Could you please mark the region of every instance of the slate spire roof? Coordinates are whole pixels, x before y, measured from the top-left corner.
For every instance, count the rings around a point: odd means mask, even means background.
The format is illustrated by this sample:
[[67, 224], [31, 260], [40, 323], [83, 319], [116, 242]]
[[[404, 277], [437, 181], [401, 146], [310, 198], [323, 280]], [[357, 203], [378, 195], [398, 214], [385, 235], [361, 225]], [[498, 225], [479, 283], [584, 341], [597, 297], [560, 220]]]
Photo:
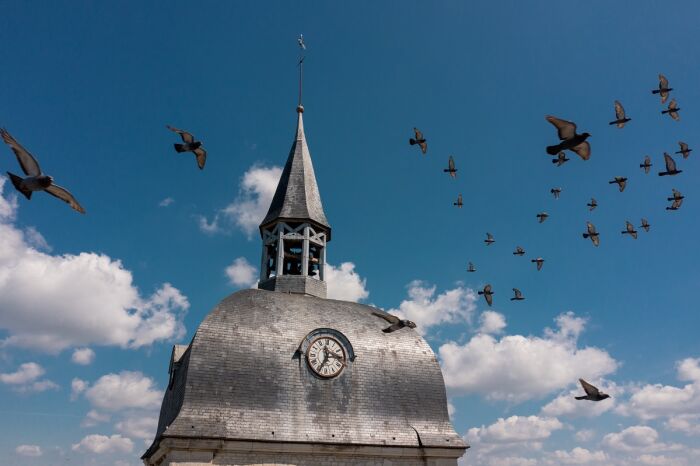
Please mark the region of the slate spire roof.
[[309, 150], [304, 131], [303, 118], [304, 107], [300, 105], [297, 108], [298, 118], [296, 136], [268, 212], [260, 225], [261, 229], [279, 220], [286, 220], [309, 221], [323, 227], [328, 230], [328, 236], [330, 240], [330, 227], [324, 212]]

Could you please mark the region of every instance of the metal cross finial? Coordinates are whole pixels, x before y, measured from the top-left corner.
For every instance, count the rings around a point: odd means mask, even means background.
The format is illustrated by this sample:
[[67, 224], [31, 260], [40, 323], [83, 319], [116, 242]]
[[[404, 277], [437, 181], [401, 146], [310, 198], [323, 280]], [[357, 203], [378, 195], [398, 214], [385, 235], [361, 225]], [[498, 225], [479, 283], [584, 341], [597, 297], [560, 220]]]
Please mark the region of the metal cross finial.
[[299, 97], [297, 111], [303, 113], [302, 98], [303, 70], [304, 52], [306, 50], [306, 46], [304, 42], [303, 34], [300, 34], [297, 40], [299, 46], [300, 52], [300, 57], [298, 62], [299, 70]]

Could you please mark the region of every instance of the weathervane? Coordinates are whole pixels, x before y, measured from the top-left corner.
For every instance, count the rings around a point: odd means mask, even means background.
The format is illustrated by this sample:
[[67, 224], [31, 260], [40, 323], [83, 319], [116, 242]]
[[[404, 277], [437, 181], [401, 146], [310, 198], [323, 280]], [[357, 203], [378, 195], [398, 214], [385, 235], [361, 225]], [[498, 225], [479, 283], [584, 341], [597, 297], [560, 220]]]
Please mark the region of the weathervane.
[[298, 63], [299, 69], [299, 92], [298, 107], [297, 109], [299, 112], [303, 112], [302, 99], [302, 94], [303, 72], [303, 62], [305, 57], [304, 52], [306, 48], [304, 41], [303, 34], [300, 34], [297, 40], [299, 47], [299, 59]]

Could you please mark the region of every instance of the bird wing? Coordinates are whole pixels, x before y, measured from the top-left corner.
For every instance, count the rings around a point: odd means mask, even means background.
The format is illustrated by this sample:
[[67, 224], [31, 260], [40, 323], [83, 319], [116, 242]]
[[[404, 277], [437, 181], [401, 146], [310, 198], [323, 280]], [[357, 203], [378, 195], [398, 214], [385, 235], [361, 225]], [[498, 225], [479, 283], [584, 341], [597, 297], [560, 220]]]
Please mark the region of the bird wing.
[[598, 396], [599, 392], [598, 388], [589, 383], [582, 379], [578, 379], [580, 383], [587, 395], [592, 396]]
[[490, 294], [484, 294], [486, 300], [488, 305], [491, 306], [493, 303], [493, 299], [492, 294], [488, 293]]
[[463, 199], [461, 194], [458, 195], [458, 199], [457, 201], [459, 205], [463, 204]]
[[683, 199], [678, 198], [680, 199], [675, 199], [672, 204], [672, 207], [675, 209], [679, 209], [683, 202]]
[[659, 74], [659, 89], [668, 89], [668, 84], [669, 84], [667, 79], [663, 74]]
[[455, 164], [454, 160], [452, 156], [450, 156], [449, 159], [448, 164], [448, 168], [451, 172], [455, 171]]
[[676, 171], [676, 166], [675, 162], [669, 154], [665, 153], [664, 154], [664, 158], [667, 172], [671, 172]]
[[421, 131], [414, 127], [415, 138], [417, 141], [420, 140], [424, 139], [423, 134]]
[[626, 116], [625, 111], [621, 103], [620, 102], [616, 100], [614, 104], [615, 105], [615, 109], [616, 117], [618, 120], [624, 120]]
[[543, 264], [544, 260], [539, 259], [536, 261], [537, 265], [537, 269], [538, 271], [542, 269]]
[[522, 297], [522, 294], [519, 289], [513, 288], [514, 293], [516, 298], [518, 298]]
[[391, 324], [395, 324], [399, 322], [400, 320], [399, 318], [393, 315], [387, 313], [374, 311], [373, 310], [372, 314], [385, 320], [389, 323]]
[[623, 192], [626, 186], [626, 179], [620, 179], [618, 183], [620, 192]]
[[634, 228], [634, 226], [628, 221], [626, 221], [626, 228], [627, 232], [632, 233], [635, 231]]
[[427, 142], [423, 141], [424, 142], [420, 142], [419, 145], [423, 154], [426, 154], [427, 150]]
[[486, 284], [488, 285], [485, 285], [483, 290], [484, 294], [490, 294], [492, 290], [492, 288], [491, 284]]
[[188, 143], [188, 144], [194, 142], [194, 138], [192, 134], [186, 131], [178, 129], [177, 128], [166, 125], [167, 128], [174, 132], [178, 133], [181, 137], [183, 142]]
[[688, 146], [685, 142], [679, 141], [678, 143], [680, 147], [681, 151], [682, 152], [686, 152], [688, 150]]
[[591, 236], [592, 243], [597, 247], [600, 243], [600, 240], [598, 235], [593, 235], [595, 236]]
[[589, 235], [592, 235], [596, 233], [596, 231], [595, 227], [591, 222], [587, 222], [587, 231]]
[[574, 137], [576, 133], [576, 124], [572, 122], [560, 119], [553, 116], [546, 116], [546, 120], [557, 128], [558, 136], [561, 140], [565, 140], [570, 139]]
[[206, 161], [207, 153], [205, 149], [204, 150], [201, 146], [195, 150], [194, 153], [196, 155], [197, 163], [200, 169], [203, 169], [205, 165]]
[[46, 192], [60, 199], [69, 204], [72, 208], [80, 213], [85, 213], [84, 209], [77, 201], [71, 193], [66, 189], [54, 184], [45, 189]]
[[583, 142], [573, 147], [571, 150], [581, 157], [584, 160], [588, 160], [590, 157], [590, 153], [591, 151], [590, 144], [586, 141]]
[[674, 199], [677, 198], [678, 198], [682, 195], [681, 194], [678, 190], [674, 189], [672, 189], [672, 191]]
[[12, 135], [4, 129], [0, 129], [0, 134], [5, 143], [8, 145], [15, 154], [20, 165], [24, 173], [28, 176], [37, 176], [41, 174], [41, 170], [37, 161], [31, 154], [12, 137]]
[[487, 240], [492, 240], [494, 239], [492, 234], [487, 232]]

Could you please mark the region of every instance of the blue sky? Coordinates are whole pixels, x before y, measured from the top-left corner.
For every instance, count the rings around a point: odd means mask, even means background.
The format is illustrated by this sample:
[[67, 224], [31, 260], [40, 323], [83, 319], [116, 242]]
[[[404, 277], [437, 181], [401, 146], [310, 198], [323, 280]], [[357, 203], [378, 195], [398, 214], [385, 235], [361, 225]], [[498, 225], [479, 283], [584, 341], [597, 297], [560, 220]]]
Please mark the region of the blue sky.
[[[283, 165], [294, 135], [297, 78], [297, 35], [303, 33], [308, 46], [305, 70], [305, 126], [326, 213], [334, 231], [327, 255], [346, 297], [405, 313], [416, 320], [444, 365], [457, 431], [475, 445], [466, 457], [476, 465], [561, 464], [579, 459], [581, 464], [697, 464], [700, 405], [698, 318], [694, 289], [700, 278], [695, 201], [699, 195], [696, 154], [677, 160], [682, 175], [659, 178], [663, 152], [676, 152], [679, 139], [697, 147], [700, 63], [695, 48], [699, 7], [693, 2], [356, 2], [350, 3], [292, 2], [199, 2], [100, 4], [89, 2], [3, 2], [0, 26], [5, 71], [0, 78], [0, 123], [39, 158], [43, 169], [74, 193], [89, 213], [82, 217], [46, 194], [16, 201], [8, 183], [1, 194], [0, 266], [0, 458], [41, 466], [60, 456], [68, 464], [137, 464], [145, 442], [134, 419], [160, 402], [171, 344], [189, 341], [202, 319], [221, 299], [250, 280], [250, 269], [225, 269], [233, 264], [259, 266], [259, 236], [240, 216], [265, 208], [265, 193], [274, 188], [274, 168]], [[592, 159], [554, 167], [543, 147], [556, 142], [556, 132], [543, 118], [549, 113], [575, 122], [591, 134]], [[604, 412], [542, 408], [570, 391], [584, 371], [617, 393], [614, 407]], [[507, 366], [486, 357], [470, 360], [478, 343], [507, 354], [518, 335], [526, 342], [521, 369], [533, 388], [493, 395]], [[202, 173], [189, 156], [175, 154], [166, 124], [187, 129], [202, 139], [210, 155]], [[660, 72], [668, 76], [682, 110], [680, 123], [661, 115], [659, 98], [651, 94]], [[540, 345], [563, 354], [562, 373], [545, 373], [552, 383], [537, 384]], [[407, 145], [413, 125], [422, 129], [430, 144], [427, 157]], [[653, 225], [635, 241], [620, 234], [627, 219], [638, 225], [643, 216]], [[622, 102], [632, 120], [623, 130], [610, 126], [615, 98]], [[496, 291], [493, 315], [472, 292], [490, 282]], [[599, 249], [580, 237], [589, 219], [602, 234]], [[665, 211], [672, 187], [687, 196], [681, 211]], [[0, 148], [0, 170], [20, 172], [10, 150]], [[134, 387], [143, 402], [112, 398], [115, 388]], [[539, 433], [514, 442], [507, 431], [519, 424]], [[452, 181], [442, 171], [450, 154], [457, 160], [458, 178]], [[630, 177], [623, 194], [606, 182], [617, 175]], [[646, 176], [637, 166], [648, 153], [653, 159], [652, 173]], [[513, 286], [523, 290], [525, 302], [509, 302]], [[537, 273], [529, 258], [545, 257], [544, 269]], [[119, 337], [105, 337], [104, 325], [121, 329]], [[595, 352], [590, 365], [580, 361], [587, 347]], [[517, 244], [527, 249], [523, 259], [510, 254]], [[548, 193], [554, 185], [564, 188], [558, 201]], [[464, 195], [464, 209], [451, 206], [458, 193]], [[590, 214], [585, 205], [592, 195], [599, 208]], [[541, 226], [534, 216], [542, 210], [551, 215]], [[487, 230], [497, 238], [493, 247], [483, 243]], [[470, 259], [479, 268], [475, 275], [464, 272]], [[47, 279], [34, 291], [32, 276]], [[478, 361], [479, 381], [469, 377]], [[95, 313], [104, 298], [113, 304]], [[637, 440], [648, 447], [627, 450]]]

